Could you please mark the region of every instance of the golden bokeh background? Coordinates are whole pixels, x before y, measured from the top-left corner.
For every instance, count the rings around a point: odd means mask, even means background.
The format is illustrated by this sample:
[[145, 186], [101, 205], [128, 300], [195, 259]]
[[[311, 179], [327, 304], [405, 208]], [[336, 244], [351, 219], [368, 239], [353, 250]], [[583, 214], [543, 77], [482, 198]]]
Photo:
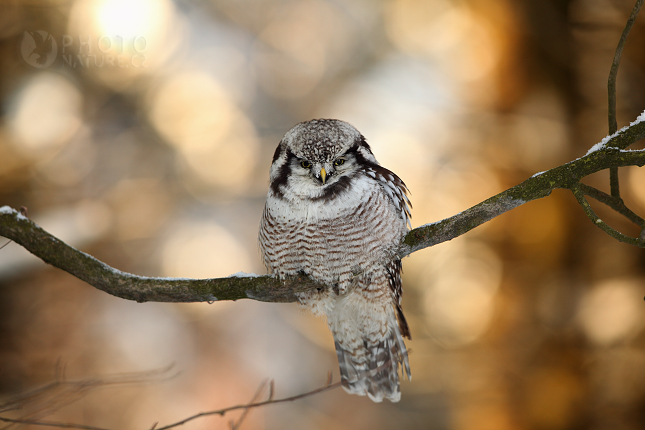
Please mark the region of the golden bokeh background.
[[[272, 154], [282, 135], [297, 122], [321, 116], [351, 122], [366, 136], [380, 162], [401, 176], [412, 192], [414, 227], [457, 213], [537, 173], [579, 157], [607, 134], [607, 76], [617, 42], [634, 0], [194, 0], [4, 0], [0, 7], [0, 205], [26, 206], [32, 219], [59, 238], [119, 269], [141, 275], [201, 278], [226, 276], [239, 271], [265, 273], [255, 244]], [[253, 410], [241, 426], [251, 429], [644, 429], [645, 424], [645, 251], [614, 241], [590, 223], [568, 191], [554, 191], [550, 197], [522, 206], [452, 241], [416, 253], [404, 260], [404, 308], [412, 329], [412, 382], [402, 382], [402, 402], [377, 404], [338, 389], [297, 401]], [[13, 243], [0, 250], [0, 404], [61, 377], [71, 381], [159, 369], [174, 363], [173, 377], [104, 386], [71, 395], [62, 388], [3, 416], [79, 423], [117, 430], [151, 429], [205, 411], [248, 402], [263, 379], [274, 378], [277, 398], [302, 393], [323, 385], [330, 370], [338, 380], [336, 357], [325, 322], [302, 311], [296, 304], [266, 304], [248, 300], [208, 304], [140, 304], [109, 296], [58, 270], [49, 267]], [[645, 108], [645, 16], [640, 16], [628, 39], [618, 77], [618, 127], [633, 121]], [[645, 213], [645, 169], [621, 169], [622, 193], [635, 210]], [[240, 413], [191, 421], [183, 429], [225, 429]], [[600, 216], [626, 233], [638, 233], [621, 219], [598, 206]], [[607, 189], [607, 172], [588, 178], [588, 183]], [[1, 425], [0, 429], [38, 427]]]

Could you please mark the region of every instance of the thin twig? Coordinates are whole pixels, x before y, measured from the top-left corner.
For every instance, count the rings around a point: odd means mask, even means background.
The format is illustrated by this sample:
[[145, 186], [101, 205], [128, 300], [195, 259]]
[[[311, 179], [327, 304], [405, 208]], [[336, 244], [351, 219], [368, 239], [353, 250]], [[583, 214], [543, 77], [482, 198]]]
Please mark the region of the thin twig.
[[[643, 4], [644, 0], [637, 0], [619, 40], [611, 66], [608, 81], [608, 113], [609, 135], [613, 134], [618, 130], [617, 121], [617, 107], [616, 86], [617, 74], [624, 46], [628, 35]], [[616, 197], [620, 197], [620, 190], [618, 174], [618, 167], [610, 167], [610, 190], [612, 196]]]
[[634, 238], [623, 234], [614, 229], [597, 216], [586, 199], [581, 187], [579, 183], [571, 184], [569, 188], [587, 216], [595, 225], [612, 237], [619, 241], [640, 247], [645, 249], [645, 241], [641, 238]]
[[625, 217], [631, 221], [642, 229], [645, 229], [645, 220], [627, 207], [622, 199], [610, 195], [604, 192], [586, 184], [580, 183], [580, 187], [583, 193], [604, 204]]
[[616, 94], [616, 84], [617, 74], [621, 59], [623, 50], [628, 36], [632, 28], [636, 18], [645, 0], [637, 0], [632, 10], [629, 18], [619, 40], [611, 66], [608, 81], [608, 111], [609, 133], [611, 135], [617, 131]]
[[173, 364], [162, 369], [156, 369], [149, 371], [113, 375], [97, 378], [92, 378], [75, 381], [66, 381], [62, 379], [62, 372], [57, 369], [56, 378], [53, 382], [16, 397], [0, 406], [0, 412], [6, 412], [12, 410], [31, 409], [27, 414], [19, 418], [0, 417], [0, 422], [10, 423], [8, 427], [2, 427], [3, 430], [16, 424], [29, 424], [63, 428], [98, 429], [98, 427], [77, 424], [46, 421], [41, 421], [42, 418], [55, 412], [79, 400], [95, 389], [111, 385], [141, 384], [146, 382], [167, 380], [177, 375], [174, 373], [169, 373], [175, 364]]
[[77, 424], [71, 423], [53, 422], [47, 421], [37, 421], [21, 419], [13, 419], [4, 417], [0, 417], [0, 421], [16, 424], [24, 424], [37, 426], [50, 427], [69, 429], [92, 430], [111, 430], [105, 428], [86, 425]]
[[[268, 382], [268, 380], [264, 380], [260, 385], [249, 403], [250, 404], [256, 403], [265, 390]], [[246, 408], [241, 415], [236, 423], [231, 422], [231, 430], [238, 430], [244, 420], [247, 416], [249, 412], [249, 408]]]
[[[199, 413], [172, 424], [158, 428], [156, 422], [151, 429], [158, 430], [168, 430], [185, 424], [190, 421], [203, 417], [215, 415], [224, 416], [226, 413], [244, 408], [245, 412], [235, 425], [234, 429], [238, 428], [248, 410], [252, 408], [260, 407], [268, 405], [295, 401], [337, 388], [341, 386], [341, 382], [333, 383], [329, 377], [327, 382], [324, 386], [305, 393], [280, 399], [273, 399], [273, 381], [271, 381], [269, 398], [265, 401], [259, 402], [255, 402], [267, 386], [265, 380], [251, 402], [248, 404], [234, 406], [222, 409]], [[91, 430], [111, 430], [105, 428], [80, 424], [20, 419], [16, 419], [0, 417], [0, 421], [17, 424], [27, 424], [37, 426], [52, 427], [68, 429]]]
[[302, 394], [275, 400], [271, 399], [261, 402], [239, 405], [217, 410], [199, 413], [172, 424], [156, 429], [157, 430], [168, 430], [182, 425], [188, 422], [205, 416], [218, 415], [223, 416], [227, 413], [236, 410], [243, 409], [247, 409], [264, 406], [266, 405], [290, 402], [314, 395], [337, 388], [341, 386], [341, 382], [330, 384], [326, 384], [322, 387]]
[[270, 381], [269, 393], [268, 400], [272, 400], [274, 399], [275, 391], [275, 382], [272, 378]]

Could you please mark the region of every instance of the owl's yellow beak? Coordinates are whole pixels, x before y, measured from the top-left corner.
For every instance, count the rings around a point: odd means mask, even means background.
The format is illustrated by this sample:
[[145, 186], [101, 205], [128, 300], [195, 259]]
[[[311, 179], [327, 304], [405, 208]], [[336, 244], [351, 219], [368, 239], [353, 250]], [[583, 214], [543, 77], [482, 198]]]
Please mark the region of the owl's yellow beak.
[[327, 174], [325, 169], [321, 167], [320, 176], [322, 180], [323, 186], [325, 183]]

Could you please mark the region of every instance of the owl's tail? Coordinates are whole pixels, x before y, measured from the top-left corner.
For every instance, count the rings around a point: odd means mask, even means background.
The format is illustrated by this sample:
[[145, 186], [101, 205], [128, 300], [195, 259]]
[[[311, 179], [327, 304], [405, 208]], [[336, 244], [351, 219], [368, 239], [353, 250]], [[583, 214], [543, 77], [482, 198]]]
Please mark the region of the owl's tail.
[[385, 398], [393, 402], [398, 402], [401, 398], [398, 369], [400, 364], [402, 371], [402, 375], [410, 380], [411, 376], [408, 355], [396, 318], [393, 311], [388, 320], [388, 330], [384, 338], [377, 333], [376, 337], [370, 335], [363, 337], [359, 336], [355, 337], [348, 342], [339, 342], [339, 338], [346, 339], [346, 336], [339, 337], [334, 333], [336, 351], [338, 358], [342, 386], [349, 394], [366, 395], [375, 402], [380, 402]]

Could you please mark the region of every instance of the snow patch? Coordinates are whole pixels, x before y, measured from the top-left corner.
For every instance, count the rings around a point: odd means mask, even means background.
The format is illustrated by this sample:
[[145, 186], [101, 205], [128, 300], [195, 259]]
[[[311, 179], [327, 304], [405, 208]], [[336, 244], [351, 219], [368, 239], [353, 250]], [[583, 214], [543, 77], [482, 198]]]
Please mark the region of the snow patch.
[[641, 122], [645, 121], [645, 111], [643, 111], [637, 118], [634, 122], [630, 123], [630, 127], [635, 125]]
[[242, 271], [238, 272], [228, 276], [229, 278], [233, 277], [246, 278], [255, 278], [263, 276], [264, 275], [260, 275], [252, 273], [250, 273], [240, 272]]
[[616, 132], [611, 135], [609, 135], [604, 138], [599, 142], [593, 146], [589, 149], [585, 156], [604, 148], [607, 143], [612, 139], [629, 128], [641, 122], [645, 121], [645, 111], [643, 111], [637, 118], [635, 121], [631, 122], [629, 126], [625, 126]]
[[0, 214], [12, 214], [16, 215], [16, 218], [20, 220], [28, 220], [28, 218], [23, 215], [21, 213], [14, 209], [9, 206], [5, 205], [5, 206], [0, 207]]

